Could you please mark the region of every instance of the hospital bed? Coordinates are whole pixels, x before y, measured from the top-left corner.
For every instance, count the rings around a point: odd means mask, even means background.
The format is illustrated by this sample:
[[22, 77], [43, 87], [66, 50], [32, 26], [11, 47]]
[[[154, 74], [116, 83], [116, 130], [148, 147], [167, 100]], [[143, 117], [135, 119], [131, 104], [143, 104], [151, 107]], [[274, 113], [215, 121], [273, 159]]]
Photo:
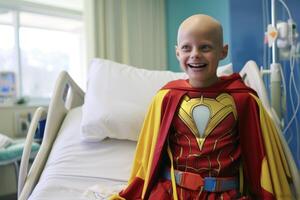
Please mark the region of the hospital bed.
[[[29, 199], [34, 200], [41, 199], [45, 200], [56, 199], [106, 199], [99, 193], [92, 193], [93, 189], [110, 193], [118, 191], [125, 185], [130, 173], [131, 164], [133, 160], [138, 131], [151, 98], [162, 85], [171, 80], [181, 78], [186, 78], [183, 73], [144, 70], [102, 59], [94, 59], [91, 65], [88, 80], [87, 93], [83, 92], [66, 72], [61, 72], [57, 81], [48, 111], [42, 108], [38, 108], [35, 113], [27, 135], [25, 147], [20, 168], [18, 194], [19, 200]], [[248, 61], [241, 72], [241, 75], [247, 83], [257, 91], [267, 109], [271, 110], [264, 85], [261, 79], [257, 65], [252, 61]], [[47, 115], [47, 120], [43, 139], [38, 153], [31, 167], [28, 172], [28, 164], [29, 152], [39, 120]], [[232, 74], [232, 65], [219, 67], [218, 74]], [[98, 188], [93, 187], [96, 183]]]

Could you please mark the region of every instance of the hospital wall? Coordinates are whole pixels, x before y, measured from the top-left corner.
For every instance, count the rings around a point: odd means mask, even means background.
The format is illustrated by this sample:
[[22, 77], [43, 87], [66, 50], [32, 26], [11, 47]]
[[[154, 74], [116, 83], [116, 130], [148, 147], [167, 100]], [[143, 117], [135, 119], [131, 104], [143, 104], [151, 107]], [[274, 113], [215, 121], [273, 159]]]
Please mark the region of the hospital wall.
[[[252, 59], [260, 66], [269, 69], [269, 64], [272, 60], [271, 51], [264, 42], [264, 34], [266, 27], [263, 22], [268, 20], [268, 16], [270, 20], [270, 4], [271, 0], [258, 0], [248, 1], [230, 0], [230, 11], [231, 47], [232, 59], [231, 59], [236, 71], [240, 70], [246, 61]], [[300, 151], [300, 127], [298, 123], [300, 122], [300, 113], [298, 110], [296, 119], [292, 121], [290, 128], [284, 133], [284, 135], [289, 145], [298, 167], [300, 170], [300, 157], [299, 159]], [[286, 111], [282, 113], [285, 117], [284, 121], [286, 126], [292, 118], [297, 103], [300, 99], [296, 95], [295, 90], [290, 91], [292, 92], [287, 91], [286, 100]], [[296, 0], [286, 0], [284, 1], [288, 6], [294, 20], [298, 25], [298, 31], [300, 31], [299, 27], [300, 25], [300, 1]], [[280, 62], [283, 67], [286, 83], [288, 88], [290, 77], [290, 63], [288, 59], [281, 59], [277, 55], [277, 61]], [[276, 0], [276, 21], [286, 21], [288, 18], [287, 13], [283, 6]], [[294, 71], [296, 82], [299, 91], [299, 88], [300, 83], [299, 58]], [[269, 78], [265, 78], [265, 82], [268, 86], [269, 82]], [[294, 103], [295, 107], [293, 108], [292, 103]], [[290, 96], [291, 93], [292, 99]]]
[[[271, 61], [271, 49], [264, 44], [264, 33], [266, 29], [264, 22], [268, 13], [270, 18], [270, 4], [271, 0], [253, 0], [249, 1], [233, 0], [203, 0], [199, 1], [191, 0], [166, 0], [167, 40], [168, 69], [174, 71], [181, 71], [175, 55], [176, 35], [178, 27], [182, 20], [191, 15], [198, 13], [202, 13], [210, 15], [216, 18], [222, 23], [224, 30], [224, 41], [229, 44], [229, 54], [226, 60], [222, 61], [221, 64], [225, 64], [231, 62], [233, 63], [234, 71], [239, 72], [247, 60], [254, 60], [260, 66], [268, 67], [268, 65]], [[287, 139], [292, 152], [299, 169], [300, 167], [299, 150], [300, 141], [299, 137], [300, 133], [300, 126], [293, 121], [292, 125], [285, 136]], [[300, 27], [300, 0], [284, 0], [289, 7], [293, 17]], [[292, 114], [295, 109], [291, 106], [292, 103], [291, 98], [295, 101], [300, 100], [292, 90], [292, 98], [287, 94], [286, 101], [285, 125], [292, 118]], [[276, 0], [277, 20], [287, 20], [287, 14], [282, 5]], [[290, 69], [289, 62], [285, 61], [281, 61], [285, 75], [286, 80], [290, 80]], [[296, 62], [297, 66], [294, 73], [296, 78], [296, 84], [300, 85], [299, 77], [300, 75], [299, 62]], [[265, 77], [265, 81], [268, 89], [269, 79]], [[300, 122], [300, 113], [299, 110], [296, 118]]]

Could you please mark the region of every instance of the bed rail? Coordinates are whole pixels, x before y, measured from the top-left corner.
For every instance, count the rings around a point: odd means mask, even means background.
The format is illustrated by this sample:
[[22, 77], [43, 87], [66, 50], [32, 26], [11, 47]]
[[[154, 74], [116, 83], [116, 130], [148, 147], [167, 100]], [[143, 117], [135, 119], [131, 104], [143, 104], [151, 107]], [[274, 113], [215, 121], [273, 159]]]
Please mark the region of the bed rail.
[[32, 119], [27, 135], [25, 142], [24, 149], [22, 155], [20, 167], [18, 182], [18, 196], [19, 196], [24, 185], [25, 180], [27, 175], [29, 162], [31, 151], [31, 147], [34, 140], [35, 133], [38, 127], [39, 121], [42, 119], [46, 118], [47, 112], [47, 111], [45, 108], [41, 107], [39, 107], [35, 112]]
[[264, 83], [262, 79], [260, 71], [257, 65], [254, 61], [251, 60], [247, 62], [240, 72], [240, 74], [244, 81], [246, 85], [247, 85], [254, 89], [257, 93], [267, 111], [270, 112], [271, 107], [269, 103], [269, 99], [268, 97], [266, 88]]
[[28, 156], [36, 129], [39, 118], [46, 114], [46, 110], [42, 108], [38, 108], [36, 111], [31, 124], [29, 130], [25, 143], [25, 148], [23, 152], [21, 164], [21, 172], [19, 176], [18, 191], [18, 200], [26, 200], [29, 196], [33, 190], [38, 181], [43, 170], [54, 142], [57, 136], [57, 134], [66, 115], [69, 110], [75, 107], [81, 106], [84, 101], [84, 96], [85, 94], [82, 90], [74, 81], [66, 71], [62, 71], [59, 76], [56, 82], [54, 91], [49, 106], [45, 128], [44, 135], [40, 148], [32, 165], [27, 175], [28, 162], [29, 162]]

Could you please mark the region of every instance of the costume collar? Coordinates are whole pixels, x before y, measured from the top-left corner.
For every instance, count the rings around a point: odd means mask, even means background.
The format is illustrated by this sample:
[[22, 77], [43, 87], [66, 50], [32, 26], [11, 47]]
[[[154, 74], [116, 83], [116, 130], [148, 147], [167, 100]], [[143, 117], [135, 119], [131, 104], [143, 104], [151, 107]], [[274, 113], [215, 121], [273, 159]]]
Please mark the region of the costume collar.
[[208, 87], [202, 88], [194, 88], [189, 84], [189, 80], [187, 79], [185, 80], [183, 79], [172, 81], [167, 84], [163, 87], [163, 89], [167, 89], [180, 90], [196, 92], [206, 92], [210, 93], [223, 92], [233, 93], [237, 92], [241, 92], [252, 93], [257, 94], [254, 90], [249, 87], [245, 85], [241, 77], [238, 73], [233, 73], [232, 75], [219, 77], [219, 81], [212, 85]]

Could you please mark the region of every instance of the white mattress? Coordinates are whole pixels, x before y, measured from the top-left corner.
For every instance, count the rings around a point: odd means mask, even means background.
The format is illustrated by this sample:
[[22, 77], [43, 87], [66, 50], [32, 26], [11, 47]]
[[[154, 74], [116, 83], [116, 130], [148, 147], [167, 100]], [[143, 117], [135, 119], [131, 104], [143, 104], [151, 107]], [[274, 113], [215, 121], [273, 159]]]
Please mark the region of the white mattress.
[[34, 200], [40, 199], [44, 200], [57, 199], [84, 199], [83, 194], [86, 189], [96, 184], [102, 184], [106, 186], [120, 184], [125, 184], [129, 177], [135, 149], [136, 143], [131, 141], [123, 140], [105, 139], [104, 141], [96, 143], [85, 143], [80, 140], [80, 132], [81, 106], [70, 111], [66, 117], [59, 132], [59, 134], [54, 144], [48, 160], [40, 179], [29, 199]]

